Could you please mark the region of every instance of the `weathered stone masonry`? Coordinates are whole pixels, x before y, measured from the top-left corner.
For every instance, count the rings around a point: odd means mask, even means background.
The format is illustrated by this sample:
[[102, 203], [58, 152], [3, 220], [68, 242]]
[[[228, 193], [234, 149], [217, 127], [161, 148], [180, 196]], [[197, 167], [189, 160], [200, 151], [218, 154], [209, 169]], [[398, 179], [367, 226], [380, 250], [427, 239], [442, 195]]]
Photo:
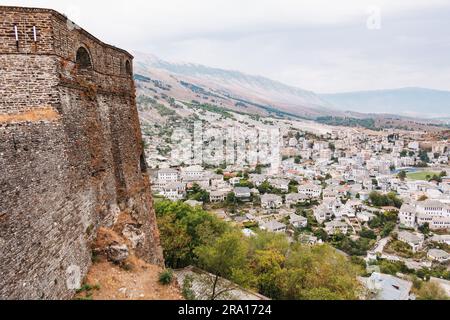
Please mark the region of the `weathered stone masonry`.
[[134, 251], [147, 262], [161, 264], [162, 258], [148, 178], [146, 174], [139, 120], [135, 103], [134, 86], [132, 78], [132, 56], [125, 51], [105, 44], [72, 23], [64, 16], [52, 10], [0, 6], [0, 299], [68, 299], [75, 293], [68, 286], [79, 270], [82, 278], [91, 264], [91, 244], [99, 227], [113, 227], [124, 212], [129, 213], [126, 229], [132, 229], [139, 240], [135, 245]]

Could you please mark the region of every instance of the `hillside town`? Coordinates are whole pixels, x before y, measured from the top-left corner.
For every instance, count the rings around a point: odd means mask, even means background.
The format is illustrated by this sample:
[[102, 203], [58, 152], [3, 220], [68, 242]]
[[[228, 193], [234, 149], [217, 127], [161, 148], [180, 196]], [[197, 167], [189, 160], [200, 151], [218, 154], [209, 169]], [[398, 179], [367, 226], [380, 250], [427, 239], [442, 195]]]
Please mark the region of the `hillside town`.
[[[374, 131], [357, 128], [336, 128], [287, 119], [255, 119], [247, 115], [233, 114], [233, 120], [209, 111], [196, 115], [202, 119], [207, 130], [225, 130], [231, 126], [238, 127], [237, 132], [275, 128], [280, 131], [279, 158], [271, 154], [269, 163], [243, 161], [206, 163], [190, 152], [191, 158], [167, 157], [148, 155], [148, 161], [153, 167], [153, 191], [156, 197], [182, 202], [212, 212], [222, 219], [241, 227], [245, 236], [252, 237], [259, 230], [287, 235], [289, 241], [312, 245], [328, 243], [339, 252], [367, 268], [367, 277], [360, 279], [369, 291], [378, 291], [376, 299], [413, 299], [411, 276], [438, 282], [449, 295], [450, 227], [450, 144], [448, 139], [428, 140], [426, 135], [420, 132], [394, 130]], [[391, 291], [394, 281], [396, 290]], [[245, 142], [251, 145], [251, 138]], [[175, 144], [169, 149], [176, 150]]]
[[[170, 301], [144, 305], [171, 318], [213, 319], [251, 316], [277, 318], [309, 307], [317, 314], [317, 302], [340, 301], [319, 311], [357, 316], [364, 314], [346, 307], [344, 301], [450, 301], [450, 61], [445, 53], [449, 51], [450, 1], [378, 1], [244, 1], [135, 1], [124, 6], [123, 2], [61, 1], [45, 0], [24, 6], [25, 1], [5, 0], [0, 9], [0, 303], [19, 301]], [[421, 305], [413, 303], [413, 307], [396, 309], [388, 314], [396, 318]], [[429, 317], [445, 316], [445, 308], [426, 308]], [[107, 309], [130, 314], [130, 309], [111, 306]]]

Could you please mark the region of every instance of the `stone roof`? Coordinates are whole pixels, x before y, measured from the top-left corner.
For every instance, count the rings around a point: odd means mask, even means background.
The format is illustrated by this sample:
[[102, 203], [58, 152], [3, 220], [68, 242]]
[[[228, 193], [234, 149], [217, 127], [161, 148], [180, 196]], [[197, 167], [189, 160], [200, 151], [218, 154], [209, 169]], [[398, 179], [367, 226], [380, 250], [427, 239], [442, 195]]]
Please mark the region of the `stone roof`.
[[198, 165], [193, 165], [195, 166], [191, 166], [184, 168], [182, 168], [182, 170], [184, 173], [189, 172], [202, 172], [204, 171], [203, 167]]
[[264, 202], [275, 202], [282, 201], [282, 197], [277, 195], [271, 194], [265, 194], [261, 197], [261, 201]]
[[310, 183], [309, 183], [307, 184], [306, 184], [298, 186], [299, 190], [304, 189], [310, 189], [318, 191], [320, 190], [321, 192], [322, 188], [321, 186]]
[[337, 220], [333, 220], [333, 221], [326, 223], [325, 224], [326, 228], [330, 227], [335, 228], [344, 227], [348, 227], [348, 225], [344, 222], [339, 221]]
[[273, 220], [264, 224], [263, 227], [268, 230], [274, 230], [282, 228], [286, 228], [286, 225], [275, 220]]
[[290, 217], [290, 221], [291, 223], [298, 222], [303, 222], [308, 221], [308, 219], [302, 216], [300, 216], [296, 214], [291, 214]]
[[292, 201], [305, 200], [309, 199], [308, 197], [302, 194], [295, 193], [291, 193], [291, 194], [286, 195], [286, 200], [288, 201]]
[[194, 200], [189, 200], [185, 201], [185, 203], [186, 204], [193, 207], [202, 206], [203, 206], [203, 202], [201, 202]]
[[423, 241], [423, 239], [418, 236], [417, 235], [410, 232], [405, 231], [401, 231], [400, 233], [399, 231], [398, 237], [408, 242], [413, 243], [419, 243]]
[[251, 190], [247, 187], [236, 187], [234, 190], [235, 194], [248, 194], [246, 193], [250, 194], [251, 192]]
[[419, 202], [417, 204], [418, 206], [425, 207], [441, 207], [443, 208], [447, 206], [443, 203], [439, 201], [435, 200], [425, 200], [427, 201]]
[[183, 181], [189, 183], [189, 182], [193, 182], [194, 183], [198, 181], [198, 182], [203, 181], [209, 181], [209, 179], [210, 178], [202, 176], [204, 177], [185, 177], [184, 176]]
[[[215, 277], [214, 275], [195, 267], [187, 267], [187, 268], [175, 271], [176, 278], [179, 286], [183, 288], [184, 280], [189, 276], [192, 280], [192, 285], [191, 289], [194, 293], [196, 300], [209, 300], [212, 293], [212, 281]], [[227, 288], [230, 288], [230, 290], [218, 296], [216, 300], [248, 300], [270, 300], [269, 298], [241, 287], [223, 278], [219, 278], [218, 285], [218, 291], [222, 291]]]
[[400, 210], [400, 212], [409, 212], [413, 213], [416, 212], [416, 208], [414, 206], [407, 204], [403, 204]]
[[226, 193], [228, 192], [219, 190], [217, 191], [212, 191], [210, 192], [210, 196], [216, 197], [220, 197], [228, 194]]
[[183, 183], [175, 182], [171, 182], [173, 183], [168, 183], [164, 188], [165, 190], [172, 189], [181, 189], [185, 188], [185, 185]]
[[158, 171], [158, 174], [170, 174], [174, 173], [178, 174], [179, 173], [178, 170], [170, 168], [163, 168]]
[[432, 241], [438, 242], [445, 241], [450, 241], [450, 235], [436, 235], [432, 237]]
[[213, 180], [223, 180], [223, 175], [215, 174], [211, 174], [207, 176], [209, 177], [209, 178]]
[[366, 280], [366, 283], [369, 289], [376, 292], [376, 300], [410, 300], [410, 292], [412, 288], [412, 283], [408, 281], [389, 275], [377, 273], [373, 273], [371, 277]]
[[432, 249], [428, 251], [428, 255], [432, 257], [442, 259], [440, 258], [448, 259], [450, 258], [450, 254], [449, 254], [445, 251], [438, 249]]

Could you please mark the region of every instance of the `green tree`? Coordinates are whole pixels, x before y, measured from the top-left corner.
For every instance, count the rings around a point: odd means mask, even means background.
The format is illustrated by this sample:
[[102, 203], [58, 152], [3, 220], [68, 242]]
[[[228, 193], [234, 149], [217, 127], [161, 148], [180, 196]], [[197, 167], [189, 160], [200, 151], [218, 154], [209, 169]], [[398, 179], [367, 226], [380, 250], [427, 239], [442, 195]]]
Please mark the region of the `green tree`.
[[439, 174], [439, 176], [435, 174], [430, 178], [429, 177], [429, 181], [434, 181], [440, 183], [442, 182], [442, 178]]
[[183, 261], [187, 260], [190, 253], [189, 245], [191, 241], [191, 238], [188, 233], [185, 225], [183, 225], [180, 221], [176, 221], [176, 218], [174, 214], [167, 214], [158, 218], [158, 226], [161, 237], [161, 244], [163, 248], [164, 256], [166, 262], [168, 266], [175, 268], [183, 266]]
[[340, 234], [342, 235], [334, 235], [331, 242], [333, 245], [335, 247], [352, 256], [366, 256], [369, 249], [375, 244], [375, 240], [362, 237], [356, 240], [353, 240], [347, 236]]
[[394, 275], [394, 276], [398, 273], [402, 272], [403, 273], [408, 273], [408, 269], [404, 263], [405, 262], [392, 262], [385, 260], [381, 260], [378, 265], [379, 265], [380, 269], [381, 272], [387, 274]]
[[422, 149], [419, 153], [420, 160], [424, 163], [428, 164], [429, 162], [430, 164], [430, 160], [427, 152], [423, 150]]
[[262, 194], [264, 194], [272, 192], [272, 187], [268, 181], [264, 181], [258, 188], [259, 192]]
[[375, 192], [371, 192], [369, 196], [370, 202], [375, 206], [381, 206], [383, 205], [381, 197], [383, 196], [379, 193], [374, 191]]
[[323, 245], [310, 247], [308, 246], [294, 245], [286, 260], [286, 269], [291, 271], [285, 274], [288, 276], [283, 287], [283, 299], [335, 300], [353, 300], [358, 299], [358, 295], [361, 289], [361, 286], [357, 279], [357, 275], [361, 274], [362, 270], [357, 266], [353, 264], [344, 256], [335, 251], [335, 249], [327, 245]]
[[334, 152], [336, 149], [336, 147], [334, 143], [330, 142], [329, 145], [329, 149]]
[[398, 178], [402, 181], [404, 181], [406, 179], [407, 175], [405, 171], [403, 170], [398, 174]]
[[205, 190], [202, 189], [199, 185], [195, 183], [191, 189], [189, 191], [190, 195], [189, 196], [189, 200], [201, 201], [202, 202], [207, 203], [210, 201], [210, 197], [209, 193]]
[[396, 224], [393, 222], [388, 222], [384, 227], [381, 233], [382, 238], [387, 237], [394, 231]]
[[373, 229], [375, 229], [379, 228], [383, 226], [384, 222], [382, 218], [383, 217], [377, 216], [376, 217], [372, 219], [369, 223], [369, 227]]
[[233, 281], [235, 276], [240, 273], [238, 271], [246, 268], [246, 258], [248, 251], [248, 243], [243, 239], [242, 235], [236, 232], [231, 232], [223, 235], [214, 242], [214, 244], [201, 246], [195, 249], [195, 252], [198, 257], [198, 261], [200, 266], [213, 274], [211, 293], [210, 299], [215, 300], [223, 294], [233, 289], [230, 287], [223, 288], [219, 286], [219, 279], [222, 277]]
[[298, 187], [299, 183], [295, 180], [291, 180], [289, 184], [289, 193], [298, 193]]
[[373, 205], [377, 207], [394, 206], [398, 208], [402, 207], [403, 201], [393, 192], [391, 192], [387, 194], [382, 194], [378, 192], [374, 191], [370, 193], [369, 197], [370, 201]]
[[424, 224], [419, 227], [419, 231], [423, 234], [425, 235], [429, 235], [430, 233], [431, 232], [429, 223], [426, 223]]
[[360, 232], [360, 236], [364, 238], [373, 239], [373, 240], [377, 239], [377, 236], [374, 231], [368, 229], [364, 229]]
[[324, 229], [320, 228], [314, 231], [314, 236], [315, 236], [319, 239], [325, 242], [326, 241], [328, 240], [328, 235]]
[[251, 189], [255, 186], [254, 185], [246, 179], [241, 179], [239, 184], [235, 186], [240, 187], [247, 187]]
[[283, 270], [282, 267], [285, 261], [285, 256], [277, 250], [257, 250], [253, 256], [251, 263], [252, 268], [252, 272], [256, 275], [258, 291], [265, 295], [275, 299], [281, 299], [283, 295], [282, 290], [279, 283], [281, 274]]
[[383, 213], [383, 219], [387, 222], [392, 222], [396, 223], [398, 219], [398, 213], [394, 211], [387, 211]]
[[420, 202], [422, 202], [428, 200], [428, 197], [426, 195], [422, 195], [418, 200]]
[[289, 247], [289, 243], [285, 235], [268, 232], [259, 232], [257, 237], [250, 238], [250, 253], [255, 254], [259, 250], [273, 250], [278, 252], [284, 255], [288, 253]]
[[165, 201], [155, 202], [155, 209], [160, 235], [161, 243], [163, 248], [164, 256], [167, 266], [174, 269], [185, 267], [194, 263], [196, 256], [193, 250], [198, 246], [210, 243], [232, 228], [227, 223], [199, 208], [193, 208], [181, 202]]
[[229, 205], [235, 204], [236, 202], [236, 198], [234, 193], [232, 192], [230, 193], [228, 193], [226, 199], [226, 203]]

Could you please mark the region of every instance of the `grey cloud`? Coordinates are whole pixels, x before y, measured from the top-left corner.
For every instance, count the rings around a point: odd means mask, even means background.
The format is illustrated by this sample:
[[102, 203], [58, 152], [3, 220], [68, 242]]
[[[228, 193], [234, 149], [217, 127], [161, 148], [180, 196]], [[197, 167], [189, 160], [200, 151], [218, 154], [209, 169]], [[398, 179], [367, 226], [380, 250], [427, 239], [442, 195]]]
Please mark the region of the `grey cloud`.
[[[83, 27], [106, 41], [129, 50], [146, 51], [172, 61], [188, 61], [262, 75], [307, 89], [326, 92], [418, 86], [450, 90], [450, 63], [448, 57], [450, 50], [450, 2], [442, 0], [423, 1], [419, 0], [376, 1], [346, 0], [342, 1], [266, 0], [227, 1], [221, 0], [201, 0], [127, 1], [70, 1], [58, 0], [11, 1], [5, 0], [4, 4], [50, 7], [67, 14]], [[367, 14], [366, 10], [374, 2], [381, 8], [382, 30], [368, 30], [366, 26]]]

